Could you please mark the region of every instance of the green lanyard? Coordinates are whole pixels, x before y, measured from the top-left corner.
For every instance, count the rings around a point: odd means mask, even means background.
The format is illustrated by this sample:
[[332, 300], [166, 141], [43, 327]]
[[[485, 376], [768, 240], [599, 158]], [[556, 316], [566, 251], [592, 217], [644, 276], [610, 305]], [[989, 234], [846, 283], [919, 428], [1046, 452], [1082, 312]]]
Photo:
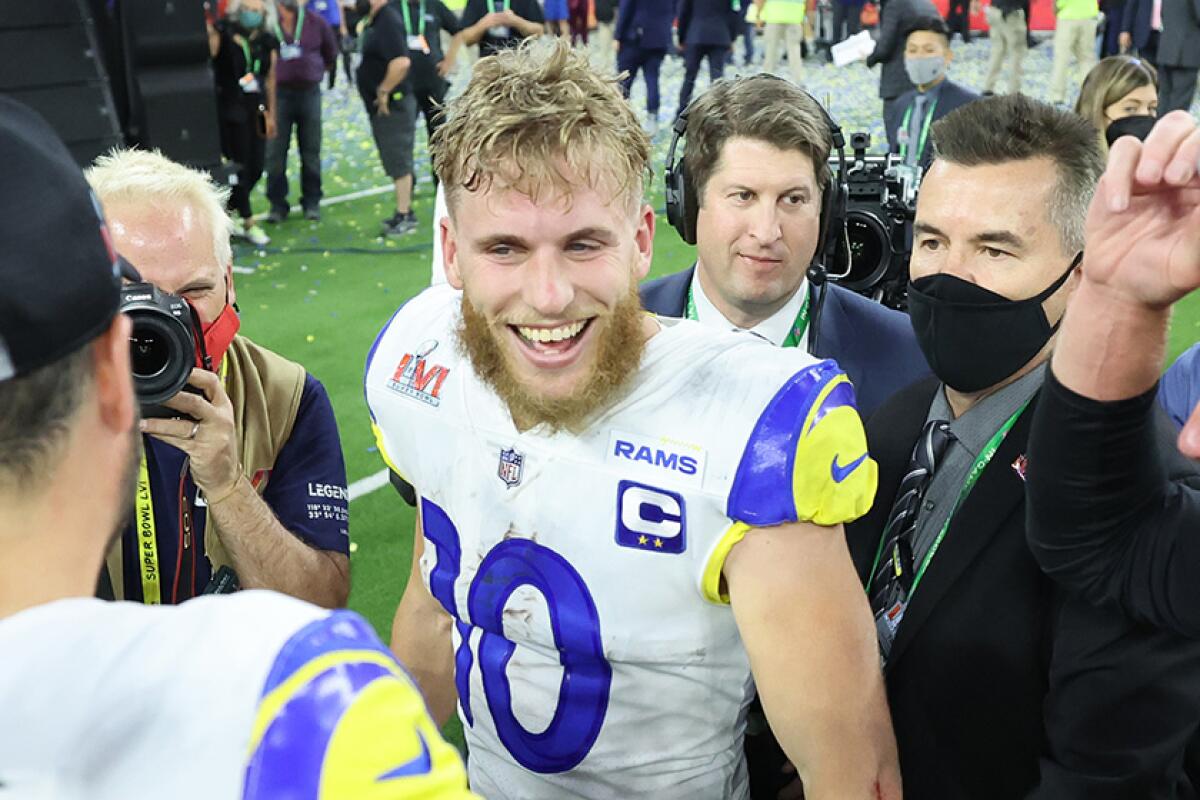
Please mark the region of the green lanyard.
[[275, 32], [280, 41], [290, 44], [295, 44], [300, 43], [305, 15], [305, 5], [299, 5], [297, 22], [292, 42], [287, 42], [281, 29], [277, 22], [275, 25]]
[[[985, 445], [969, 471], [967, 477], [951, 512], [922, 561], [914, 577], [912, 585], [908, 592], [906, 602], [910, 603], [922, 578], [944, 539], [956, 514], [999, 448], [1017, 420], [1029, 404], [1028, 399], [1001, 427]], [[866, 588], [868, 595], [871, 589], [871, 582], [876, 574], [885, 543], [882, 534]]]
[[[410, 17], [409, 2], [406, 0], [400, 4], [405, 24], [405, 29], [408, 35], [413, 35], [413, 29]], [[423, 36], [425, 24], [425, 1], [421, 0], [419, 8], [419, 26], [415, 35], [419, 36]]]
[[[791, 329], [781, 345], [784, 349], [798, 347], [803, 341], [809, 320], [810, 300], [810, 295], [806, 292], [801, 308], [796, 317]], [[698, 315], [691, 286], [689, 288], [685, 313], [687, 319], [698, 322]]]
[[[937, 103], [936, 98], [927, 110], [918, 143], [917, 150], [917, 157], [919, 161], [924, 151]], [[900, 130], [908, 131], [912, 113], [912, 105], [909, 105], [903, 118]], [[900, 146], [900, 154], [902, 162], [906, 159], [908, 150], [907, 138]]]
[[249, 72], [258, 73], [262, 63], [258, 60], [252, 60], [249, 47], [244, 36], [240, 44], [245, 57], [246, 69]]

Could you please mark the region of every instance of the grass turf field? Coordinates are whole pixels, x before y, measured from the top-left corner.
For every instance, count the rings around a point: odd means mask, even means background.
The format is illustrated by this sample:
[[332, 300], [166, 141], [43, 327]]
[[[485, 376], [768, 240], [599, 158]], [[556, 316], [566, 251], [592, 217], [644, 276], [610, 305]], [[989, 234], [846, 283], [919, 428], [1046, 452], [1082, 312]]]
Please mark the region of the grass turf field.
[[[377, 332], [400, 305], [428, 284], [430, 274], [432, 195], [423, 129], [418, 135], [415, 210], [422, 224], [414, 235], [386, 241], [376, 238], [380, 221], [392, 213], [391, 189], [325, 205], [321, 223], [308, 223], [295, 213], [283, 224], [265, 227], [273, 242], [263, 250], [235, 244], [236, 285], [244, 335], [300, 363], [324, 383], [330, 395], [340, 429], [350, 483], [379, 472], [383, 466], [372, 437], [361, 385], [365, 356]], [[409, 576], [412, 547], [413, 513], [387, 485], [351, 502], [352, 580], [350, 607], [364, 615], [388, 641], [392, 616]], [[378, 162], [361, 102], [343, 80], [325, 96], [322, 164], [326, 200], [362, 193], [387, 184]], [[881, 140], [874, 74], [857, 65], [841, 70], [811, 62], [805, 81], [808, 89], [827, 102], [846, 130], [870, 130]], [[692, 262], [692, 248], [682, 244], [660, 213], [652, 277], [680, 269]], [[1200, 296], [1192, 296], [1178, 307], [1171, 338], [1171, 358], [1200, 338]], [[986, 43], [977, 42], [960, 50], [954, 77], [978, 88], [986, 56]], [[1048, 43], [1030, 52], [1025, 69], [1034, 94], [1042, 97], [1049, 66]], [[662, 209], [661, 177], [667, 142], [665, 129], [655, 140], [655, 169], [649, 200], [657, 208]], [[664, 115], [671, 107], [681, 71], [678, 59], [669, 59], [663, 70]], [[255, 210], [267, 209], [261, 183], [254, 196]], [[293, 147], [291, 168], [293, 192], [297, 186], [297, 155]], [[637, 83], [633, 97], [635, 108], [643, 107], [643, 91]], [[455, 742], [462, 742], [454, 720], [446, 732]]]

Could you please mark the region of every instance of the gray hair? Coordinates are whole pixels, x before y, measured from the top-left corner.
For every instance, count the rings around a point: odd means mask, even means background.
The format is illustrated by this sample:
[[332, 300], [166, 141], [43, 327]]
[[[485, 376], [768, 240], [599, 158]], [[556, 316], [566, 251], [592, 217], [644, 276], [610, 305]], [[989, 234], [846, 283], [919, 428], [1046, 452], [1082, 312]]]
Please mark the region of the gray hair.
[[1063, 252], [1073, 254], [1084, 249], [1086, 216], [1097, 183], [1104, 169], [1104, 160], [1092, 124], [1072, 112], [1018, 94], [983, 98], [961, 107], [934, 124], [932, 130], [937, 159], [964, 166], [992, 165], [1037, 158], [1047, 158], [1056, 165], [1057, 179], [1048, 199], [1048, 220], [1058, 231]]

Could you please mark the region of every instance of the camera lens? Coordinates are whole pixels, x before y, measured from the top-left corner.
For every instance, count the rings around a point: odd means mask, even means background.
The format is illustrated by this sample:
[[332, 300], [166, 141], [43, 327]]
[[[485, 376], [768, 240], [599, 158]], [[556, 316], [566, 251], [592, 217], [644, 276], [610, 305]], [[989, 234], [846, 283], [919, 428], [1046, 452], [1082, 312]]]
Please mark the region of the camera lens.
[[168, 366], [171, 348], [162, 338], [156, 330], [134, 330], [130, 338], [132, 369], [134, 377], [138, 379], [150, 379], [162, 374]]
[[846, 237], [848, 241], [850, 258], [847, 264], [846, 241], [840, 242], [835, 252], [835, 275], [839, 275], [838, 283], [856, 292], [869, 288], [881, 278], [886, 271], [891, 255], [891, 248], [886, 227], [875, 214], [868, 210], [856, 209], [847, 213], [846, 226]]

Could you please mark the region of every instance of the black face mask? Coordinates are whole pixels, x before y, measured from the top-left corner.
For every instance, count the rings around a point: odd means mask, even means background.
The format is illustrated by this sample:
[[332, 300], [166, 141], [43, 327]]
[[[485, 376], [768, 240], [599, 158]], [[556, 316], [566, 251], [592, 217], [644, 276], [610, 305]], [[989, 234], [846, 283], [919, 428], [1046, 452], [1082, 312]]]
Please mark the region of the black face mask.
[[910, 282], [908, 290], [908, 312], [919, 344], [935, 375], [953, 389], [967, 393], [977, 392], [994, 385], [1015, 373], [1038, 354], [1058, 328], [1048, 322], [1041, 304], [1065, 283], [1082, 258], [1081, 251], [1063, 275], [1041, 293], [1025, 300], [1013, 301], [982, 287], [948, 274], [935, 274]]
[[1145, 115], [1133, 115], [1113, 120], [1106, 129], [1105, 134], [1107, 143], [1110, 148], [1119, 137], [1130, 135], [1143, 141], [1147, 138], [1157, 120], [1155, 116]]

